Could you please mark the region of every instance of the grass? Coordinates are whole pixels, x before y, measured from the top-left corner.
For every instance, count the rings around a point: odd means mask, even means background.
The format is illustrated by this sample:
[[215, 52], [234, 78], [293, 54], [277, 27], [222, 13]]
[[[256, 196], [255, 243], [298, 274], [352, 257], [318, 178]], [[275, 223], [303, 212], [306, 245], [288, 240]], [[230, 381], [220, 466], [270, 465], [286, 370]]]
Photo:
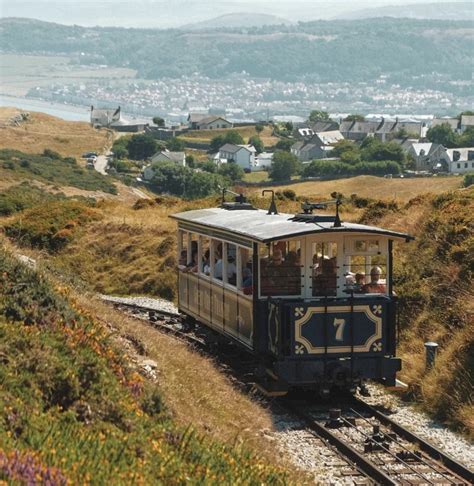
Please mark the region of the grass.
[[260, 172], [256, 172], [246, 173], [244, 176], [243, 181], [246, 182], [256, 183], [267, 182], [269, 179], [268, 172], [264, 171], [258, 171]]
[[[18, 126], [8, 126], [1, 129], [0, 149], [10, 149], [22, 151], [31, 154], [41, 153], [46, 149], [51, 149], [66, 157], [75, 157], [79, 160], [82, 154], [87, 151], [103, 152], [111, 143], [111, 132], [105, 129], [98, 130], [93, 128], [86, 122], [65, 121], [55, 117], [41, 113], [30, 112], [29, 120]], [[8, 118], [12, 112], [10, 108], [0, 108], [0, 119]]]
[[101, 191], [113, 194], [117, 193], [116, 186], [110, 182], [110, 179], [94, 170], [85, 169], [79, 166], [74, 158], [64, 157], [57, 153], [48, 149], [45, 150], [42, 155], [34, 155], [11, 149], [0, 149], [0, 171], [6, 173], [10, 176], [17, 179], [40, 181], [44, 183], [65, 186], [70, 186], [89, 191]]
[[342, 193], [348, 196], [354, 194], [365, 197], [370, 197], [374, 199], [391, 199], [400, 200], [405, 202], [421, 194], [431, 193], [438, 194], [446, 191], [453, 190], [461, 186], [462, 178], [457, 176], [447, 177], [388, 179], [372, 176], [359, 176], [351, 178], [326, 181], [310, 181], [286, 185], [276, 186], [272, 186], [272, 189], [281, 191], [285, 189], [291, 189], [295, 191], [298, 196], [315, 197], [325, 197], [335, 191]]
[[[258, 133], [255, 129], [255, 126], [246, 126], [244, 127], [238, 127], [230, 129], [197, 130], [190, 131], [183, 135], [180, 135], [178, 138], [184, 141], [204, 143], [209, 143], [215, 137], [219, 135], [225, 135], [230, 130], [236, 131], [243, 137], [245, 144], [251, 136], [258, 135]], [[266, 148], [274, 145], [278, 142], [279, 138], [272, 135], [272, 127], [265, 126], [263, 131], [259, 135], [263, 142]]]
[[180, 426], [173, 421], [163, 401], [162, 393], [155, 382], [146, 379], [130, 366], [126, 356], [111, 342], [108, 329], [63, 286], [56, 286], [44, 276], [27, 269], [2, 250], [0, 256], [0, 355], [3, 363], [0, 369], [0, 465], [0, 480], [10, 483], [49, 482], [53, 484], [103, 484], [112, 481], [116, 484], [284, 484], [287, 480], [284, 471], [252, 453], [241, 444], [229, 445], [204, 437], [193, 429]]

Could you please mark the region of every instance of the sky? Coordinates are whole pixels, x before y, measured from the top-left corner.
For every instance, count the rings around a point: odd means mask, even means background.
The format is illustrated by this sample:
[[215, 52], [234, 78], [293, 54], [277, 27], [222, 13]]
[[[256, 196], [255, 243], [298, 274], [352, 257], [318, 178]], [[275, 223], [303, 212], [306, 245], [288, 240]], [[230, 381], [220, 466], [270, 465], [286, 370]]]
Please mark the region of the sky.
[[[273, 14], [292, 21], [304, 20], [329, 19], [355, 10], [392, 5], [432, 3], [442, 3], [444, 0], [344, 0], [177, 0], [0, 0], [0, 17], [25, 17], [67, 24], [75, 24], [87, 26], [100, 25], [106, 26], [171, 28], [190, 23], [210, 19], [220, 15], [237, 12], [251, 12]], [[464, 0], [448, 0], [452, 3]]]

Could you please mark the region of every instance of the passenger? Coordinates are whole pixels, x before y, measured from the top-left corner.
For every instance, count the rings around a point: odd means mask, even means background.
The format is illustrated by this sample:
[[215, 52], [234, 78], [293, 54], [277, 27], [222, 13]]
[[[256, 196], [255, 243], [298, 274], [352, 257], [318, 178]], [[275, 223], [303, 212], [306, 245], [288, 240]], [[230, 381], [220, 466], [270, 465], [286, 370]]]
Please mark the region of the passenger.
[[370, 282], [362, 286], [361, 292], [366, 293], [382, 293], [382, 294], [386, 293], [386, 288], [385, 284], [379, 283], [382, 272], [380, 267], [376, 266], [371, 269], [370, 274]]
[[222, 280], [223, 270], [223, 265], [221, 253], [218, 247], [215, 251], [215, 258], [214, 273], [214, 277], [217, 279]]
[[362, 293], [362, 289], [365, 283], [365, 273], [361, 272], [357, 272], [355, 275], [354, 293]]
[[204, 254], [202, 265], [202, 270], [204, 274], [209, 276], [210, 274], [211, 269], [210, 268], [210, 250], [208, 249], [207, 248]]
[[198, 271], [199, 264], [198, 261], [198, 254], [197, 250], [192, 253], [192, 260], [190, 263], [186, 265], [186, 267], [185, 271], [190, 272], [197, 273]]
[[180, 254], [179, 260], [178, 263], [178, 268], [182, 270], [186, 267], [187, 263], [187, 250], [182, 250]]
[[236, 271], [237, 271], [235, 263], [235, 258], [231, 255], [229, 253], [227, 260], [227, 282], [232, 285], [236, 285]]
[[252, 273], [250, 269], [245, 267], [242, 271], [242, 290], [245, 296], [246, 295], [252, 295], [253, 291], [253, 280]]
[[336, 263], [335, 259], [322, 260], [322, 272], [313, 279], [313, 296], [329, 296], [336, 295], [337, 282]]
[[281, 250], [279, 249], [274, 249], [272, 258], [270, 264], [270, 265], [275, 266], [280, 266], [283, 262], [283, 254]]

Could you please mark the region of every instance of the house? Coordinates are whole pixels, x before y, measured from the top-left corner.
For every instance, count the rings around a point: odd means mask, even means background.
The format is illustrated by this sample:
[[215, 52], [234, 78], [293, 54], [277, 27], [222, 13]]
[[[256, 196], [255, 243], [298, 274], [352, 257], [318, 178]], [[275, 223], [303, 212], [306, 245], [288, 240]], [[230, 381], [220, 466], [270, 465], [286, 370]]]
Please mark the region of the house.
[[446, 149], [443, 155], [444, 160], [448, 166], [448, 172], [461, 174], [469, 172], [474, 172], [474, 147], [470, 147], [468, 148], [464, 148]]
[[474, 127], [474, 116], [472, 115], [462, 115], [461, 117], [460, 126], [460, 130], [462, 134], [466, 129]]
[[186, 165], [186, 157], [184, 152], [174, 152], [166, 150], [162, 150], [153, 155], [150, 159], [150, 163], [163, 162], [173, 162], [179, 165], [184, 166]]
[[309, 123], [308, 125], [301, 127], [295, 129], [293, 135], [297, 138], [301, 139], [302, 138], [311, 138], [315, 133], [331, 131], [338, 130], [339, 126], [337, 122], [331, 121], [320, 121], [313, 123]]
[[256, 155], [255, 158], [254, 165], [249, 169], [253, 172], [261, 171], [266, 170], [271, 168], [273, 163], [273, 155], [275, 154], [268, 152], [263, 152], [261, 153]]
[[197, 130], [227, 129], [233, 127], [233, 124], [227, 120], [223, 117], [218, 115], [213, 115], [197, 113], [189, 113], [187, 121], [190, 129]]
[[339, 130], [331, 130], [333, 131], [319, 132], [315, 133], [311, 138], [297, 142], [291, 147], [291, 152], [302, 162], [325, 158], [329, 157], [334, 145], [345, 138], [343, 136]]
[[421, 138], [424, 134], [425, 128], [422, 122], [408, 119], [404, 120], [395, 119], [395, 121], [382, 118], [381, 120], [347, 121], [342, 121], [339, 130], [346, 139], [357, 141], [362, 141], [368, 136], [375, 136], [383, 142], [393, 140], [399, 136], [400, 131], [404, 131], [414, 138]]
[[432, 128], [438, 126], [445, 124], [448, 124], [454, 132], [458, 132], [459, 126], [459, 119], [457, 118], [453, 118], [446, 117], [442, 118], [434, 118], [432, 121], [431, 126]]
[[95, 128], [101, 128], [103, 127], [110, 128], [112, 123], [120, 122], [121, 118], [121, 110], [120, 106], [115, 109], [98, 109], [91, 105], [91, 125]]
[[411, 144], [407, 150], [407, 153], [412, 156], [415, 161], [417, 171], [432, 171], [438, 169], [440, 165], [444, 165], [443, 162], [446, 149], [440, 144], [430, 143], [420, 143], [416, 142]]
[[255, 162], [256, 149], [251, 145], [237, 145], [228, 143], [219, 148], [218, 159], [221, 163], [230, 162], [234, 162], [238, 164], [243, 170], [247, 169], [252, 170], [252, 166], [254, 166]]

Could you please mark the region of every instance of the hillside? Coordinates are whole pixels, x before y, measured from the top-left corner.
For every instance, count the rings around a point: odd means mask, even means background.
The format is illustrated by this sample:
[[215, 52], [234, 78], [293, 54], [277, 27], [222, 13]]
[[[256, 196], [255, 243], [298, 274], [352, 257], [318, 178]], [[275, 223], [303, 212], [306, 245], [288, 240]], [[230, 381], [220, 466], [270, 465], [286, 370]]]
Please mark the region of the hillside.
[[[5, 250], [0, 249], [0, 353], [2, 364], [0, 371], [1, 388], [0, 393], [0, 481], [10, 484], [184, 484], [191, 478], [198, 484], [284, 484], [286, 475], [283, 469], [271, 464], [270, 457], [257, 456], [241, 445], [230, 445], [221, 440], [206, 437], [194, 429], [178, 424], [163, 398], [169, 393], [170, 378], [163, 376], [153, 360], [144, 361], [147, 354], [174, 348], [174, 356], [195, 366], [194, 371], [206, 369], [206, 380], [212, 381], [213, 395], [221, 405], [223, 394], [246, 415], [251, 403], [238, 397], [222, 379], [216, 384], [216, 372], [210, 362], [205, 363], [183, 346], [169, 338], [147, 340], [147, 346], [136, 337], [131, 341], [126, 339], [127, 321], [98, 303], [92, 308], [88, 307], [90, 300], [77, 295], [69, 288], [54, 282], [45, 273], [28, 269]], [[179, 398], [178, 387], [186, 388], [188, 400], [194, 395], [184, 374], [193, 370], [178, 368], [172, 363], [166, 363], [166, 374], [179, 372], [183, 381], [175, 380], [174, 399]], [[253, 423], [258, 427], [264, 426], [265, 421], [258, 424], [248, 415], [245, 427]], [[209, 386], [204, 383], [199, 394], [210, 392]], [[201, 417], [201, 424], [209, 416], [205, 412]]]
[[0, 149], [9, 148], [32, 154], [42, 153], [46, 149], [50, 149], [64, 156], [80, 158], [85, 151], [95, 151], [99, 153], [110, 143], [111, 135], [108, 130], [97, 130], [91, 127], [89, 123], [68, 121], [38, 112], [28, 112], [28, 118], [24, 121], [17, 124], [11, 122], [12, 118], [22, 113], [22, 109], [0, 107]]
[[455, 20], [473, 20], [474, 16], [474, 12], [472, 2], [441, 2], [437, 3], [411, 4], [376, 7], [358, 10], [339, 15], [336, 19], [350, 20], [383, 17], [405, 18], [418, 19]]
[[218, 29], [225, 28], [251, 28], [260, 27], [268, 25], [289, 25], [293, 23], [288, 20], [274, 15], [249, 12], [239, 12], [235, 13], [230, 13], [206, 20], [181, 26], [180, 29], [185, 31]]
[[139, 78], [156, 79], [195, 75], [217, 78], [240, 74], [244, 71], [253, 77], [291, 81], [302, 80], [310, 82], [372, 81], [382, 75], [389, 76], [391, 82], [406, 86], [434, 86], [433, 73], [437, 73], [436, 81], [471, 80], [473, 26], [471, 21], [450, 21], [395, 19], [388, 18], [371, 20], [301, 22], [296, 25], [253, 28], [251, 33], [244, 29], [201, 30], [197, 31], [111, 28], [68, 26], [26, 19], [2, 18], [0, 22], [0, 38], [3, 50], [7, 53], [54, 55], [69, 55], [75, 62], [86, 65], [96, 64], [135, 69]]

